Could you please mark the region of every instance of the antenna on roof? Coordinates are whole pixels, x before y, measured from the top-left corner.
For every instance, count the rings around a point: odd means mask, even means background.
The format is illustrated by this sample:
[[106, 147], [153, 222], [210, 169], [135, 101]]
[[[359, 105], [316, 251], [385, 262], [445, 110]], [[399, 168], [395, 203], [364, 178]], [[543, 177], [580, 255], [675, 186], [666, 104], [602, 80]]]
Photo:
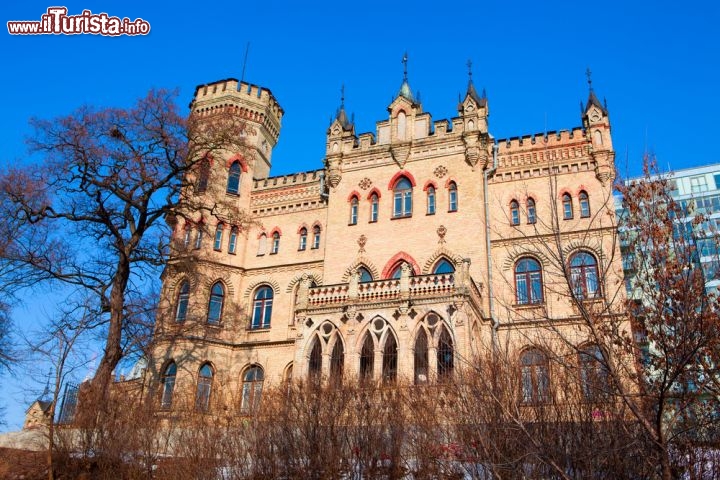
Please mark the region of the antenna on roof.
[[244, 58], [242, 71], [241, 76], [241, 82], [243, 82], [244, 81], [245, 73], [247, 62], [250, 43], [249, 40], [246, 45], [246, 48]]
[[407, 50], [404, 54], [402, 62], [404, 66], [404, 81], [407, 81], [407, 71], [408, 55]]
[[592, 79], [591, 77], [592, 73], [589, 67], [588, 66], [586, 70], [587, 82], [589, 87], [589, 91], [591, 92], [593, 91], [592, 84]]

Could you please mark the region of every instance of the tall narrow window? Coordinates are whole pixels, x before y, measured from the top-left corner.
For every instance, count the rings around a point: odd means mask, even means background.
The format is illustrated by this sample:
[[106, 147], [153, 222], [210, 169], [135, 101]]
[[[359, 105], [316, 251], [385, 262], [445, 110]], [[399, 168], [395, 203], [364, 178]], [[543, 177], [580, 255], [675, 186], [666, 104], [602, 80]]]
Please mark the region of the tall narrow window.
[[452, 338], [447, 329], [443, 327], [439, 339], [437, 351], [437, 368], [438, 380], [441, 381], [452, 376], [454, 369], [454, 350]]
[[228, 252], [231, 254], [236, 254], [237, 240], [238, 231], [237, 227], [232, 227], [230, 232], [228, 248]]
[[322, 354], [321, 345], [319, 340], [317, 336], [313, 339], [313, 344], [308, 360], [308, 374], [309, 378], [313, 383], [317, 383], [321, 380], [322, 366]]
[[264, 378], [264, 371], [258, 366], [251, 366], [245, 373], [243, 377], [241, 404], [241, 412], [244, 414], [248, 414], [256, 411], [260, 403], [262, 393]]
[[378, 218], [379, 206], [379, 199], [377, 194], [373, 193], [370, 200], [371, 208], [370, 222], [377, 222]]
[[223, 306], [224, 302], [224, 288], [221, 282], [216, 282], [212, 287], [209, 301], [207, 321], [209, 324], [216, 325], [220, 323], [222, 319]]
[[517, 201], [513, 199], [510, 203], [510, 217], [511, 225], [519, 225], [520, 221], [519, 205]]
[[600, 295], [598, 272], [597, 262], [594, 256], [586, 252], [579, 252], [570, 257], [570, 263], [571, 285], [576, 298], [580, 299], [593, 298]]
[[605, 366], [601, 350], [597, 345], [590, 345], [581, 349], [579, 356], [581, 383], [582, 392], [585, 399], [590, 400], [596, 400], [605, 394], [609, 392], [609, 379], [608, 372]]
[[436, 198], [435, 189], [432, 185], [427, 188], [427, 215], [434, 215], [436, 210]]
[[183, 239], [183, 244], [184, 248], [188, 248], [190, 244], [191, 238], [191, 229], [189, 224], [186, 224], [184, 228]]
[[223, 226], [222, 224], [218, 224], [216, 228], [213, 246], [214, 250], [219, 251], [220, 251], [222, 247], [223, 229], [224, 231]]
[[184, 280], [181, 284], [179, 289], [176, 303], [175, 320], [176, 322], [180, 323], [186, 320], [187, 316], [189, 297], [190, 286], [188, 281]]
[[516, 298], [517, 304], [522, 305], [543, 303], [542, 280], [542, 276], [541, 267], [538, 261], [532, 258], [527, 257], [521, 259], [516, 263], [515, 270]]
[[199, 225], [196, 234], [194, 248], [196, 249], [200, 249], [202, 245], [203, 231], [203, 225]]
[[523, 403], [542, 403], [548, 400], [549, 381], [547, 357], [541, 351], [535, 349], [524, 352], [521, 357], [521, 376], [522, 398]]
[[357, 224], [358, 216], [358, 201], [357, 197], [353, 197], [351, 200], [350, 215], [349, 225], [355, 225]]
[[265, 254], [267, 250], [267, 236], [264, 232], [263, 234], [261, 234], [259, 238], [258, 249], [258, 256], [265, 255]]
[[536, 216], [536, 207], [535, 202], [533, 198], [528, 198], [527, 201], [527, 223], [530, 224], [535, 224], [537, 219]]
[[344, 352], [343, 345], [339, 338], [336, 338], [334, 347], [333, 348], [330, 361], [330, 381], [337, 385], [342, 383], [344, 364]]
[[428, 344], [427, 335], [424, 329], [421, 328], [415, 343], [414, 356], [414, 380], [415, 384], [423, 384], [427, 383], [428, 379], [429, 360], [428, 353]]
[[407, 178], [403, 177], [395, 184], [394, 191], [394, 203], [393, 218], [411, 217], [412, 213], [412, 184]]
[[397, 377], [397, 373], [398, 351], [397, 342], [394, 335], [388, 331], [383, 350], [383, 382], [388, 383], [395, 382]]
[[256, 292], [254, 298], [252, 319], [250, 328], [253, 329], [269, 328], [271, 323], [273, 296], [273, 290], [268, 286], [261, 286]]
[[207, 189], [208, 184], [209, 180], [210, 170], [210, 162], [208, 158], [203, 158], [198, 165], [198, 173], [197, 180], [195, 185], [196, 193], [204, 193]]
[[213, 371], [211, 366], [206, 363], [199, 369], [196, 395], [195, 406], [198, 411], [206, 412], [209, 408], [213, 379]]
[[299, 245], [298, 250], [303, 252], [306, 248], [307, 244], [307, 228], [303, 227], [300, 231], [299, 236]]
[[365, 337], [361, 351], [360, 362], [360, 381], [371, 381], [373, 378], [374, 356], [374, 344], [372, 338], [368, 331]]
[[458, 207], [458, 193], [457, 186], [455, 182], [451, 182], [449, 186], [449, 212], [453, 212], [457, 211]]
[[278, 232], [274, 232], [272, 236], [272, 241], [271, 254], [277, 254], [279, 250], [280, 240], [280, 235]]
[[581, 217], [590, 217], [591, 212], [590, 211], [590, 207], [588, 194], [584, 191], [581, 191], [579, 195], [580, 209], [580, 213]]
[[312, 248], [314, 249], [318, 249], [320, 245], [320, 240], [321, 230], [320, 226], [314, 226], [313, 229], [313, 243]]
[[239, 161], [235, 161], [229, 168], [229, 173], [227, 185], [227, 193], [238, 195], [239, 193], [240, 180], [241, 172], [241, 166]]
[[173, 394], [175, 383], [177, 368], [175, 362], [170, 362], [167, 366], [162, 377], [162, 392], [160, 405], [161, 409], [170, 409], [172, 404]]
[[569, 194], [565, 193], [562, 197], [563, 213], [563, 217], [566, 221], [573, 218], [573, 210], [572, 199]]

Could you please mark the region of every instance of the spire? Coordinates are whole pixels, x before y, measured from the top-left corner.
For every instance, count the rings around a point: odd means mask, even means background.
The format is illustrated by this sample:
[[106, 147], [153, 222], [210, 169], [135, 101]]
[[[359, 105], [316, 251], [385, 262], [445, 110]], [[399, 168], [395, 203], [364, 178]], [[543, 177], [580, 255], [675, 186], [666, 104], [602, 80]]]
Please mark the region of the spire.
[[593, 105], [599, 108], [603, 113], [603, 114], [607, 115], [607, 110], [605, 106], [601, 103], [595, 94], [592, 84], [592, 72], [588, 66], [585, 73], [587, 78], [588, 88], [588, 100], [586, 104], [584, 110], [585, 114], [589, 109]]
[[344, 130], [351, 130], [352, 128], [353, 122], [349, 120], [346, 112], [344, 103], [345, 97], [345, 88], [344, 83], [341, 86], [341, 93], [340, 106], [336, 113], [335, 118], [331, 121], [338, 121], [341, 125]]
[[474, 86], [472, 78], [472, 60], [468, 59], [467, 63], [468, 71], [468, 85], [466, 95], [466, 97], [469, 96], [479, 105], [483, 105], [485, 102], [485, 92], [483, 89], [483, 96], [479, 96]]
[[411, 89], [409, 85], [408, 78], [407, 66], [408, 62], [408, 55], [405, 51], [402, 61], [403, 65], [403, 81], [399, 90], [398, 95], [403, 97], [409, 100], [414, 103], [418, 103], [414, 97]]

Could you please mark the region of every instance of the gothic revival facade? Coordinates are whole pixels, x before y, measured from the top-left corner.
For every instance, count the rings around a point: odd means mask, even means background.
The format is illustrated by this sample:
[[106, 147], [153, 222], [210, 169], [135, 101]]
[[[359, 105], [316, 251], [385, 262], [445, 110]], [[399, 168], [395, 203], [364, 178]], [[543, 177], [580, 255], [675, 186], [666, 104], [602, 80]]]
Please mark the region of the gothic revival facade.
[[[146, 375], [161, 409], [174, 409], [183, 400], [197, 409], [234, 408], [247, 412], [256, 405], [263, 387], [289, 380], [432, 383], [458, 374], [486, 348], [502, 345], [523, 359], [523, 396], [542, 396], [547, 381], [546, 352], [538, 346], [552, 333], [549, 323], [570, 329], [579, 312], [570, 297], [590, 302], [603, 298], [620, 282], [621, 266], [615, 253], [612, 193], [614, 158], [608, 112], [592, 91], [581, 109], [581, 127], [498, 140], [488, 131], [489, 100], [476, 92], [471, 80], [454, 119], [434, 121], [411, 91], [406, 77], [384, 120], [377, 122], [376, 132], [357, 134], [342, 105], [328, 130], [323, 169], [276, 177], [269, 176], [273, 148], [278, 140], [283, 111], [269, 90], [230, 79], [198, 87], [191, 105], [192, 115], [210, 115], [218, 109], [229, 110], [247, 120], [247, 150], [207, 159], [189, 183], [202, 202], [228, 204], [232, 214], [224, 218], [197, 211], [175, 225], [176, 248], [166, 268], [152, 358]], [[233, 218], [251, 218], [251, 223], [234, 222]]]

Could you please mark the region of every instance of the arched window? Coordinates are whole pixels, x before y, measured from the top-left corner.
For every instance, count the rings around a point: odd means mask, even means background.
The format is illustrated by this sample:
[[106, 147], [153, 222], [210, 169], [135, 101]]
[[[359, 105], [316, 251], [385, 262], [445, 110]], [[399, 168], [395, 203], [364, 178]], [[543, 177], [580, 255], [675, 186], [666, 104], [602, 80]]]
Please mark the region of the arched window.
[[232, 227], [231, 230], [229, 240], [228, 249], [228, 253], [233, 254], [237, 253], [236, 252], [237, 242], [238, 228], [236, 227]]
[[403, 177], [397, 181], [393, 190], [394, 192], [394, 203], [393, 218], [411, 217], [412, 213], [412, 184], [407, 178]]
[[224, 302], [224, 288], [221, 282], [216, 282], [211, 289], [208, 311], [207, 321], [209, 324], [216, 325], [220, 323], [222, 319], [223, 306]]
[[343, 345], [339, 338], [336, 338], [335, 344], [333, 348], [330, 360], [330, 381], [335, 384], [341, 384], [343, 375], [344, 365], [344, 350]]
[[447, 274], [454, 273], [455, 269], [453, 265], [445, 258], [441, 258], [434, 266], [432, 272], [434, 274]]
[[397, 279], [401, 278], [402, 272], [402, 268], [404, 264], [404, 262], [400, 261], [402, 262], [399, 262], [391, 269], [389, 277], [391, 279]]
[[397, 375], [398, 349], [397, 342], [394, 335], [389, 331], [388, 331], [383, 350], [382, 365], [382, 378], [385, 383], [395, 382]]
[[454, 212], [458, 210], [458, 193], [457, 186], [455, 182], [450, 182], [449, 187], [449, 212]]
[[351, 225], [355, 225], [357, 224], [358, 216], [358, 198], [354, 196], [351, 200], [350, 216], [349, 223]]
[[593, 298], [600, 295], [597, 261], [594, 256], [586, 252], [578, 252], [571, 256], [570, 263], [571, 285], [576, 298], [581, 299]]
[[434, 215], [436, 210], [436, 198], [435, 189], [432, 185], [427, 188], [427, 215]]
[[272, 241], [271, 254], [277, 254], [279, 250], [280, 240], [280, 235], [277, 231], [272, 234]]
[[196, 249], [200, 249], [202, 245], [203, 233], [203, 225], [198, 225], [198, 228], [196, 234], [194, 248]]
[[527, 223], [530, 224], [535, 224], [537, 220], [536, 215], [536, 207], [535, 202], [533, 198], [528, 198], [527, 201]]
[[568, 193], [564, 193], [562, 197], [563, 211], [563, 217], [566, 221], [573, 218], [573, 211], [572, 198]]
[[597, 345], [589, 345], [582, 348], [579, 353], [580, 372], [582, 393], [585, 399], [590, 400], [597, 400], [609, 392], [609, 377], [607, 369], [605, 366], [601, 350]]
[[213, 247], [215, 251], [220, 251], [222, 247], [223, 230], [224, 230], [223, 226], [222, 224], [218, 224], [216, 228]]
[[189, 296], [190, 286], [188, 281], [186, 279], [181, 283], [176, 302], [175, 321], [180, 323], [186, 320], [189, 300]]
[[428, 382], [429, 367], [428, 346], [427, 334], [423, 328], [421, 328], [416, 339], [414, 353], [414, 380], [415, 384], [424, 384]]
[[520, 221], [519, 205], [517, 201], [513, 199], [510, 203], [510, 217], [511, 225], [516, 226], [514, 225], [519, 225]]
[[262, 233], [259, 238], [258, 249], [258, 254], [256, 255], [260, 256], [265, 255], [265, 254], [267, 250], [267, 235], [264, 233]]
[[438, 380], [441, 381], [452, 376], [454, 369], [454, 350], [452, 338], [447, 329], [443, 327], [439, 338], [437, 352], [437, 366]]
[[374, 345], [373, 340], [369, 332], [365, 334], [365, 339], [362, 346], [360, 358], [360, 381], [372, 381], [373, 377], [374, 357]]
[[227, 193], [238, 195], [239, 193], [240, 180], [241, 172], [241, 166], [239, 160], [232, 163], [229, 169], [229, 173], [227, 185]]
[[307, 242], [307, 228], [303, 227], [300, 231], [299, 236], [299, 245], [298, 250], [303, 252], [306, 248]]
[[252, 319], [250, 328], [255, 329], [270, 328], [271, 320], [273, 297], [273, 290], [268, 286], [262, 286], [256, 290], [254, 298]]
[[588, 194], [584, 191], [581, 191], [579, 195], [580, 210], [580, 214], [582, 218], [589, 217], [591, 213], [590, 211], [590, 207]]
[[160, 406], [161, 409], [170, 409], [172, 405], [173, 394], [177, 370], [176, 363], [171, 361], [164, 370], [161, 382], [162, 382], [162, 390]]
[[525, 351], [522, 355], [520, 360], [521, 366], [521, 376], [522, 398], [523, 403], [542, 403], [548, 401], [549, 385], [548, 364], [547, 359], [544, 353], [536, 349]]
[[540, 263], [533, 258], [527, 257], [519, 259], [515, 266], [516, 303], [520, 305], [533, 304], [538, 304], [543, 302], [542, 273]]
[[209, 180], [210, 168], [210, 162], [208, 158], [203, 158], [198, 165], [198, 173], [197, 180], [195, 186], [195, 190], [197, 194], [204, 193], [207, 189]]
[[406, 137], [406, 124], [407, 126], [406, 115], [404, 111], [400, 111], [397, 116], [397, 138], [403, 141]]
[[317, 225], [313, 227], [313, 241], [312, 248], [314, 249], [318, 249], [320, 245], [321, 231], [321, 227]]
[[195, 402], [195, 406], [196, 410], [204, 412], [208, 411], [209, 407], [213, 380], [213, 371], [210, 364], [206, 363], [199, 369], [196, 395]]
[[373, 279], [372, 275], [368, 269], [364, 267], [359, 267], [358, 270], [360, 274], [360, 280], [359, 278], [360, 283], [364, 283], [373, 281]]
[[243, 377], [241, 404], [241, 412], [244, 414], [248, 414], [257, 410], [261, 399], [264, 377], [264, 371], [258, 366], [251, 366], [245, 373]]
[[377, 222], [378, 218], [379, 208], [379, 199], [377, 193], [372, 193], [370, 201], [371, 207], [370, 222]]
[[308, 375], [310, 380], [314, 382], [319, 382], [321, 378], [322, 368], [322, 354], [321, 345], [318, 337], [314, 337], [313, 344], [308, 361]]

